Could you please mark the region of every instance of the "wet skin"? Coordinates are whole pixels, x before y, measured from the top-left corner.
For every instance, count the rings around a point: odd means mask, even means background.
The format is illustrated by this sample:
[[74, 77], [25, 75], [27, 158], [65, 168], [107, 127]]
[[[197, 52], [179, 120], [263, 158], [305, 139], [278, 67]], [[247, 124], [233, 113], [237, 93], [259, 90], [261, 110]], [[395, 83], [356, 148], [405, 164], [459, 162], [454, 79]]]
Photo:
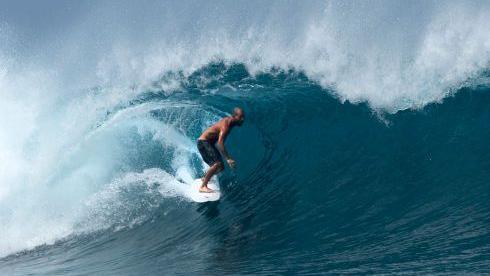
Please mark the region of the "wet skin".
[[[230, 167], [233, 169], [235, 168], [235, 162], [225, 148], [224, 143], [227, 137], [231, 130], [235, 126], [241, 126], [244, 121], [244, 114], [242, 110], [238, 108], [235, 108], [233, 116], [226, 117], [221, 120], [204, 131], [198, 139], [199, 140], [204, 140], [216, 145], [217, 149], [225, 159]], [[213, 190], [208, 188], [207, 185], [212, 176], [220, 172], [225, 168], [222, 162], [217, 162], [212, 164], [202, 179], [202, 184], [199, 190], [201, 192], [213, 192]]]

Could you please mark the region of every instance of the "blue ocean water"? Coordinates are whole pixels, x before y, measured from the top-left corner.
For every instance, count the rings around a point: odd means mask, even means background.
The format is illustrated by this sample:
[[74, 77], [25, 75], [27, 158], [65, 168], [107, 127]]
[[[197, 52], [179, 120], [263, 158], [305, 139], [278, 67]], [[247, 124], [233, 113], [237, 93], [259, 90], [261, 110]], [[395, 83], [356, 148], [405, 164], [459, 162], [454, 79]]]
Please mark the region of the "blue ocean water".
[[[0, 38], [8, 38], [0, 50], [0, 244], [0, 275], [213, 275], [438, 274], [443, 275], [490, 274], [490, 94], [489, 7], [487, 1], [449, 2], [401, 2], [391, 1], [294, 3], [290, 2], [180, 3], [149, 1], [138, 7], [128, 1], [70, 5], [49, 0], [45, 6], [30, 7], [50, 14], [53, 20], [27, 27], [16, 3], [6, 5], [9, 15], [0, 13]], [[244, 126], [233, 129], [225, 145], [238, 164], [235, 170], [228, 168], [219, 177], [222, 197], [218, 202], [195, 203], [186, 196], [179, 178], [201, 176], [206, 168], [196, 148], [196, 139], [206, 127], [227, 115], [238, 105], [246, 111]], [[33, 35], [35, 29], [47, 37]]]
[[[151, 103], [152, 108], [124, 120], [139, 120], [143, 117], [174, 124], [192, 142], [199, 136], [208, 112], [218, 117], [236, 106], [243, 106], [247, 114], [247, 122], [240, 129], [234, 129], [227, 144], [239, 165], [235, 172], [227, 171], [220, 178], [223, 195], [221, 201], [198, 204], [160, 193], [159, 184], [147, 169], [147, 176], [130, 178], [122, 185], [113, 187], [113, 194], [102, 199], [119, 203], [105, 202], [115, 214], [95, 213], [85, 224], [104, 219], [113, 223], [104, 229], [66, 237], [54, 243], [4, 257], [0, 260], [2, 274], [18, 275], [29, 274], [61, 275], [112, 274], [134, 275], [145, 274], [228, 274], [393, 273], [489, 273], [490, 237], [488, 231], [490, 220], [489, 190], [490, 132], [487, 123], [490, 117], [490, 93], [487, 85], [462, 89], [442, 103], [429, 105], [422, 109], [381, 115], [375, 113], [366, 105], [343, 104], [299, 72], [280, 72], [251, 77], [242, 65], [212, 64], [190, 78], [182, 90], [169, 96], [157, 92], [145, 93], [128, 105], [113, 111], [107, 118]], [[148, 168], [158, 168], [175, 174], [168, 156], [173, 156], [176, 147], [164, 147], [149, 133], [139, 133], [135, 126], [114, 126], [126, 129], [118, 134], [128, 152], [120, 171], [140, 172]], [[194, 149], [190, 161], [195, 175], [199, 175], [198, 157]], [[195, 82], [202, 75], [215, 78], [204, 86]]]

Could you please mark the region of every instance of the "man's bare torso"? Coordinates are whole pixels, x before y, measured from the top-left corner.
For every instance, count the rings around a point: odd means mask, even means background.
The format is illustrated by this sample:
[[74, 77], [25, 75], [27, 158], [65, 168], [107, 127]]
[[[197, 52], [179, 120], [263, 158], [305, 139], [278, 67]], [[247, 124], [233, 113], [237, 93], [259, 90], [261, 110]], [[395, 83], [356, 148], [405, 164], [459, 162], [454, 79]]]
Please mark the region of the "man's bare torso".
[[212, 143], [212, 144], [216, 143], [218, 139], [221, 132], [225, 132], [229, 129], [230, 125], [230, 118], [227, 117], [222, 119], [218, 122], [207, 129], [206, 129], [198, 139], [201, 140], [206, 140]]

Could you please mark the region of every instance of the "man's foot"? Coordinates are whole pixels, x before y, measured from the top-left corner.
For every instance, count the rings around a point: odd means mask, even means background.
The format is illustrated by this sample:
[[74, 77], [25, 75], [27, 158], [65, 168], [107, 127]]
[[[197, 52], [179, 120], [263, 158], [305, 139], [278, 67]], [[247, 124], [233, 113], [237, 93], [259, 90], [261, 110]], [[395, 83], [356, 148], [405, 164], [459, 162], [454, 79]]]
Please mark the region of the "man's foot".
[[199, 192], [204, 193], [212, 193], [215, 191], [205, 186], [201, 186], [203, 187], [200, 187]]

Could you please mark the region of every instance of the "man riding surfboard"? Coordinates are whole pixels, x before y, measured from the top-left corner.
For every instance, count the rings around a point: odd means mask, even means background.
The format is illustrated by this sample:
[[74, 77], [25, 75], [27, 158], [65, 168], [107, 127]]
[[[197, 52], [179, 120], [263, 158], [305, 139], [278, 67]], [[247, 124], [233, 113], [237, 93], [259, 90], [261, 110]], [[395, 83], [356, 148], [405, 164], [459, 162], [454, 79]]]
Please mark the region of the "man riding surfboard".
[[229, 133], [234, 126], [241, 126], [245, 120], [245, 115], [242, 109], [236, 106], [233, 111], [233, 115], [222, 119], [221, 120], [204, 131], [198, 139], [197, 144], [198, 149], [203, 159], [210, 167], [206, 173], [202, 180], [202, 184], [198, 191], [208, 193], [213, 192], [213, 190], [207, 187], [207, 185], [212, 176], [222, 171], [224, 167], [221, 156], [223, 156], [231, 168], [235, 168], [235, 162], [225, 148], [224, 143]]

